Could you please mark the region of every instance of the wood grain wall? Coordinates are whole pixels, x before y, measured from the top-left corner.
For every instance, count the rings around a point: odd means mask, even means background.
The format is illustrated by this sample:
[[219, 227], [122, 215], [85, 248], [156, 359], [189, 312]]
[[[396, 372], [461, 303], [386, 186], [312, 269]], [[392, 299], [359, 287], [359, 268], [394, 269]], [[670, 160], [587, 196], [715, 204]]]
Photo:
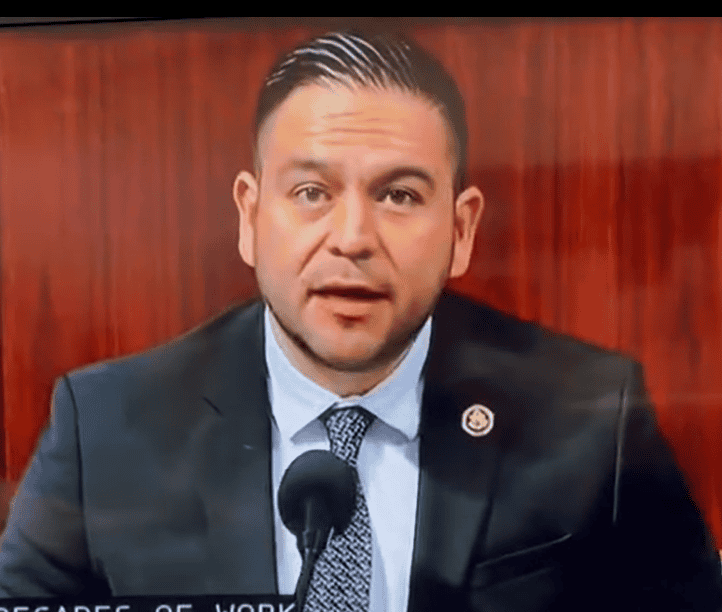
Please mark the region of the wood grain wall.
[[[627, 19], [586, 21], [393, 21], [441, 58], [458, 80], [467, 102], [470, 128], [470, 178], [482, 188], [488, 200], [470, 273], [452, 288], [504, 310], [637, 357], [643, 362], [659, 419], [722, 547], [722, 200], [722, 20]], [[316, 21], [295, 24], [270, 20], [206, 20], [70, 26], [35, 26], [0, 30], [0, 415], [3, 433], [0, 466], [10, 484], [20, 477], [47, 416], [53, 379], [73, 367], [154, 346], [255, 292], [253, 277], [236, 252], [237, 219], [230, 190], [236, 172], [251, 167], [250, 123], [260, 82], [279, 52], [336, 24]]]

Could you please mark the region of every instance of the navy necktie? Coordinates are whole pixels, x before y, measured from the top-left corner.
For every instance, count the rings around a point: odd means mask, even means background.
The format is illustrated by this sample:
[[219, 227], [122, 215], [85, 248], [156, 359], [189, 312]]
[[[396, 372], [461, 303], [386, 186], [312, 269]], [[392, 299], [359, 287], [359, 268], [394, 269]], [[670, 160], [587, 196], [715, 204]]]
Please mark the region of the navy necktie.
[[[326, 547], [317, 560], [308, 593], [304, 612], [338, 611], [367, 612], [369, 605], [372, 551], [371, 529], [368, 509], [356, 472], [356, 496], [355, 507], [350, 524], [342, 533], [333, 533]], [[355, 468], [361, 442], [374, 417], [360, 406], [331, 411], [323, 421], [330, 439], [331, 452]]]

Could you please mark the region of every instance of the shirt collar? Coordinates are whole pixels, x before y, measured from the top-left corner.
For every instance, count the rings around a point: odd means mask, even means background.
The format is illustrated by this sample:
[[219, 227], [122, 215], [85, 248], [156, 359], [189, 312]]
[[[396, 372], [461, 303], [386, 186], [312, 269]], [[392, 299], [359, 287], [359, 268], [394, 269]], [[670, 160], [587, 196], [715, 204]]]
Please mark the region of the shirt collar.
[[344, 407], [360, 405], [386, 424], [399, 431], [409, 440], [413, 440], [418, 434], [423, 383], [422, 370], [429, 350], [431, 331], [431, 316], [426, 322], [403, 358], [389, 376], [364, 395], [343, 398], [320, 386], [302, 374], [292, 365], [279, 345], [272, 330], [270, 317], [274, 316], [266, 305], [264, 314], [265, 352], [269, 375], [269, 395], [274, 418], [283, 437], [289, 439], [317, 418], [330, 407]]

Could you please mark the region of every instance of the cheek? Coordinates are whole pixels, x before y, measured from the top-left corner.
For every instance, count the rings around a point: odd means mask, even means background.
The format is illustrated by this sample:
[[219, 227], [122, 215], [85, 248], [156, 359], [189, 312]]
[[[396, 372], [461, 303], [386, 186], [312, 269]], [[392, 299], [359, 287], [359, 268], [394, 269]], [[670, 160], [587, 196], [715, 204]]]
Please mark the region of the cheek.
[[284, 300], [295, 300], [303, 293], [306, 280], [308, 263], [311, 255], [316, 249], [318, 244], [318, 234], [312, 226], [296, 223], [292, 217], [277, 209], [272, 214], [259, 215], [257, 222], [257, 233], [256, 250], [257, 256], [256, 271], [259, 282], [268, 294]]
[[263, 264], [267, 272], [277, 267], [284, 267], [291, 258], [294, 248], [294, 238], [296, 234], [293, 230], [286, 215], [278, 207], [271, 204], [264, 207], [258, 214], [256, 226], [257, 235], [256, 244], [257, 251], [262, 254]]
[[272, 242], [278, 243], [283, 240], [285, 235], [289, 234], [290, 230], [288, 216], [276, 202], [264, 202], [260, 204], [256, 220], [256, 225], [259, 243], [260, 246], [265, 246]]
[[421, 283], [425, 280], [430, 284], [437, 281], [439, 274], [444, 273], [448, 267], [452, 250], [452, 243], [451, 220], [420, 219], [404, 227], [394, 228], [387, 233], [389, 250], [393, 249], [393, 257], [402, 276], [417, 278]]

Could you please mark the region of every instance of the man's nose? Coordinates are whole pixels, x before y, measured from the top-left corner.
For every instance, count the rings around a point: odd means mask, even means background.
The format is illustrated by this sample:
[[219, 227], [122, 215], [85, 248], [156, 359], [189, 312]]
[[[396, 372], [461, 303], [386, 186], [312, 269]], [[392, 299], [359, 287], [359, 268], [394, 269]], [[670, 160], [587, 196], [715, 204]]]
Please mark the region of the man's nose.
[[346, 193], [338, 199], [333, 212], [333, 226], [329, 239], [329, 247], [332, 254], [356, 260], [370, 258], [376, 249], [377, 243], [376, 225], [374, 203], [371, 198], [355, 193]]

